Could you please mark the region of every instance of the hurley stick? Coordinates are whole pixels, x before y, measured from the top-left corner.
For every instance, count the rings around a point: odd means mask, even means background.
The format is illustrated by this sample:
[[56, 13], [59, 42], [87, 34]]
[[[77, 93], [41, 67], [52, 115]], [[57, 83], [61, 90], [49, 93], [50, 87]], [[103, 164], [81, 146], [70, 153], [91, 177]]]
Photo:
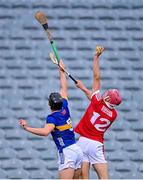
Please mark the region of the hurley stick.
[[77, 80], [64, 68], [60, 65], [60, 62], [59, 64], [56, 58], [53, 53], [49, 53], [51, 54], [49, 55], [52, 62], [60, 67], [69, 77], [73, 80], [75, 84], [77, 84]]
[[54, 53], [56, 58], [58, 61], [59, 64], [60, 59], [57, 49], [53, 40], [53, 38], [50, 31], [49, 32], [48, 25], [48, 20], [46, 16], [42, 11], [38, 11], [35, 15], [35, 17], [40, 24], [41, 24], [45, 31], [47, 35], [49, 40]]

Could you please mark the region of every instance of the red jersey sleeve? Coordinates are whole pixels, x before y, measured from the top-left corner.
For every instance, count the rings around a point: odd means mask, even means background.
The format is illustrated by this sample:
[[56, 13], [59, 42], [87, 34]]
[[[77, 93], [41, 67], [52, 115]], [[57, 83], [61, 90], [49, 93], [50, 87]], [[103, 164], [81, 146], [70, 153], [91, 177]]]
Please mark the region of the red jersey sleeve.
[[100, 90], [98, 90], [94, 92], [91, 97], [91, 101], [92, 105], [96, 105], [100, 103], [102, 98], [101, 99], [101, 95]]

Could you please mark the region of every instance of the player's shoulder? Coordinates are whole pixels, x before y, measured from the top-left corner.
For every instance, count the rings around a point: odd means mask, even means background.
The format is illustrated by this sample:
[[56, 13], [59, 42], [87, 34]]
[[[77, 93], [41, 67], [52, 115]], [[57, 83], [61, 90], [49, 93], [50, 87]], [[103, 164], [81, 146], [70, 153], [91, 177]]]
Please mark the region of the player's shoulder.
[[102, 98], [100, 90], [97, 90], [93, 92], [91, 96], [91, 100], [95, 99], [95, 97], [97, 101], [100, 101]]
[[99, 100], [101, 99], [101, 92], [98, 88], [98, 90], [94, 91], [91, 96], [91, 100], [94, 96], [95, 97]]
[[63, 98], [63, 99], [62, 103], [63, 101], [63, 106], [67, 106], [68, 104], [68, 98]]
[[46, 118], [46, 123], [48, 124], [52, 124], [56, 125], [57, 123], [56, 118], [51, 114], [49, 114]]
[[47, 115], [46, 119], [49, 120], [55, 120], [55, 118], [52, 114], [52, 113], [48, 115]]
[[100, 95], [101, 93], [101, 91], [99, 89], [95, 91], [91, 94], [91, 98], [96, 95]]

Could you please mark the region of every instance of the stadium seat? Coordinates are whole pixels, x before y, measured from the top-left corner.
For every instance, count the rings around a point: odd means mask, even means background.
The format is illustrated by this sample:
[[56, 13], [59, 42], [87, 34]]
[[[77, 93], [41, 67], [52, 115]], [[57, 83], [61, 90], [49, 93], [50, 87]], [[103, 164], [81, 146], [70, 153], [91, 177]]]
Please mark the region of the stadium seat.
[[5, 171], [2, 169], [0, 169], [0, 178], [2, 179], [6, 179], [7, 178], [7, 174], [6, 171]]
[[129, 172], [124, 175], [124, 179], [142, 179], [143, 175], [143, 173], [139, 172]]
[[0, 149], [6, 148], [10, 147], [10, 142], [3, 138], [1, 138], [0, 141]]
[[118, 167], [117, 165], [115, 169], [120, 172], [130, 172], [131, 168], [133, 172], [136, 172], [138, 167], [138, 164], [133, 162], [127, 161], [123, 162], [122, 161], [119, 165], [118, 163]]
[[138, 135], [138, 139], [142, 144], [143, 139], [143, 135], [141, 131], [139, 137]]
[[109, 171], [109, 178], [112, 179], [119, 179], [123, 178], [122, 174], [114, 170], [110, 170], [112, 171]]
[[105, 152], [108, 152], [106, 154], [109, 152], [107, 151], [111, 152], [122, 148], [123, 144], [122, 146], [122, 143], [117, 141], [113, 139], [111, 140], [110, 138], [110, 141], [106, 141], [105, 139], [105, 145], [104, 149], [105, 147]]
[[12, 170], [8, 170], [7, 173], [7, 177], [10, 178], [14, 179], [18, 179], [22, 177], [29, 178], [30, 176], [29, 172], [24, 170], [20, 168], [18, 169]]
[[141, 164], [140, 163], [139, 170], [142, 174], [143, 172], [143, 165]]
[[134, 162], [139, 162], [143, 160], [143, 154], [142, 150], [139, 149], [137, 152], [136, 151], [132, 157], [131, 155], [131, 160]]
[[45, 137], [39, 136], [37, 136], [33, 134], [28, 133], [27, 137], [29, 141], [30, 140], [41, 140]]
[[119, 149], [115, 151], [111, 153], [112, 154], [108, 156], [109, 161], [116, 162], [114, 163], [119, 162], [124, 162], [125, 160], [129, 160], [129, 155], [126, 151], [122, 151]]
[[143, 126], [142, 128], [143, 123], [141, 122], [140, 124], [135, 122], [132, 122], [132, 126], [131, 129], [136, 132], [138, 131], [142, 131], [143, 130]]
[[[49, 147], [49, 143], [50, 143], [52, 142], [48, 139], [50, 138], [48, 138], [41, 140], [42, 139], [38, 140], [35, 140], [33, 144], [33, 146], [36, 150], [43, 151], [48, 149]], [[39, 145], [40, 145], [40, 146], [39, 147]]]
[[0, 128], [2, 129], [6, 129], [4, 130], [8, 129], [12, 129], [14, 127], [13, 120], [14, 119], [8, 119], [6, 124], [5, 122], [7, 118], [3, 117], [0, 117], [1, 121], [0, 119]]
[[34, 159], [39, 157], [40, 153], [34, 149], [30, 148], [29, 148], [19, 151], [17, 157], [22, 160]]
[[17, 152], [9, 147], [1, 149], [0, 150], [0, 159], [2, 160], [7, 159], [16, 158], [17, 154]]
[[136, 122], [137, 123], [138, 122], [140, 117], [141, 117], [143, 113], [136, 110], [135, 110], [133, 115], [131, 112], [127, 114], [129, 115], [124, 117], [125, 119], [126, 120], [132, 123], [132, 122]]
[[23, 140], [19, 139], [15, 139], [17, 140], [12, 140], [10, 143], [10, 147], [11, 147], [16, 150], [18, 151], [23, 150], [27, 148], [32, 148], [34, 143], [35, 142], [30, 141], [26, 139], [21, 139]]
[[14, 158], [16, 159], [11, 158], [13, 159], [7, 159], [9, 160], [2, 161], [1, 166], [2, 168], [6, 170], [8, 169], [11, 170], [9, 169], [14, 169], [23, 168], [24, 162], [21, 160]]
[[115, 132], [111, 130], [112, 131], [108, 131], [106, 132], [104, 137], [106, 141], [104, 142], [108, 141], [107, 142], [112, 139], [113, 141], [115, 139], [116, 135], [116, 133]]
[[53, 172], [52, 170], [52, 172], [46, 169], [42, 168], [42, 169], [34, 171], [30, 174], [30, 178], [35, 179], [43, 179], [44, 176], [47, 180], [49, 177], [51, 178], [56, 179], [58, 178], [57, 172], [55, 171]]
[[[36, 159], [29, 160], [28, 159], [24, 165], [24, 169], [28, 171], [33, 170], [39, 170], [39, 168], [41, 168], [41, 169], [45, 167], [46, 166], [46, 162], [40, 159], [34, 158]], [[40, 163], [40, 167], [39, 166]]]
[[0, 129], [0, 139], [3, 139], [5, 134], [4, 130]]
[[[143, 148], [143, 144], [142, 143], [135, 140], [136, 141], [128, 142], [124, 143], [123, 148], [125, 150], [129, 152], [137, 152], [139, 148], [140, 149], [142, 149]], [[138, 149], [136, 148], [138, 147]]]
[[115, 131], [120, 131], [121, 129], [121, 131], [125, 130], [129, 130], [130, 128], [130, 123], [124, 120], [123, 118], [117, 117], [119, 120], [115, 121], [113, 125], [112, 126], [112, 130]]
[[[23, 130], [23, 129], [18, 127], [18, 129], [7, 130], [6, 133], [5, 139], [6, 138], [8, 140], [14, 140], [17, 139], [15, 140], [20, 139], [25, 139], [23, 138], [27, 137], [26, 131], [25, 133]], [[15, 127], [18, 126], [19, 126], [18, 123], [18, 121], [16, 125], [15, 123]]]
[[47, 166], [47, 169], [51, 171], [54, 171], [58, 169], [58, 166], [57, 161], [54, 160], [53, 162], [53, 160], [49, 162]]
[[[1, 61], [0, 66], [0, 162], [0, 179], [14, 179], [21, 178], [25, 179], [34, 178], [45, 179], [43, 178], [54, 179], [58, 178], [56, 147], [51, 137], [41, 137], [30, 134], [19, 127], [18, 120], [22, 118], [26, 119], [31, 127], [42, 127], [45, 123], [45, 118], [50, 111], [47, 105], [47, 99], [50, 93], [54, 91], [59, 91], [59, 75], [57, 67], [49, 60], [49, 52], [52, 50], [46, 34], [43, 29], [34, 17], [35, 12], [39, 10], [43, 10], [48, 18], [48, 24], [60, 56], [63, 60], [69, 72], [76, 78], [80, 78], [91, 91], [93, 78], [93, 58], [96, 46], [101, 45], [106, 48], [100, 59], [101, 75], [101, 89], [102, 93], [109, 88], [118, 88], [121, 92], [123, 99], [122, 104], [117, 108], [118, 114], [117, 119], [105, 134], [105, 151], [107, 159], [109, 162], [109, 174], [111, 179], [143, 179], [142, 165], [143, 161], [142, 155], [143, 129], [142, 117], [143, 113], [143, 103], [142, 99], [143, 93], [143, 81], [142, 74], [143, 66], [142, 59], [143, 53], [142, 42], [143, 38], [142, 33], [143, 28], [142, 23], [142, 19], [143, 1], [133, 0], [124, 1], [104, 0], [97, 1], [93, 0], [88, 1], [82, 0], [78, 1], [68, 0], [68, 4], [63, 0], [54, 0], [42, 0], [38, 1], [16, 0], [10, 1], [0, 0], [0, 57]], [[76, 88], [73, 82], [68, 78], [68, 84], [69, 104], [74, 127], [79, 121], [84, 113], [89, 102], [84, 94], [80, 90]], [[98, 177], [92, 168], [90, 177], [94, 179]], [[37, 162], [42, 162], [42, 169], [40, 166]], [[24, 164], [26, 168], [27, 161], [27, 169], [22, 165]], [[35, 160], [32, 165], [32, 160]]]
[[[134, 132], [130, 130], [124, 130], [122, 133], [117, 136], [116, 137], [117, 140], [122, 141], [132, 141], [132, 139], [135, 140], [137, 139], [137, 132]], [[132, 132], [132, 136], [131, 138], [131, 134]]]
[[55, 155], [57, 154], [55, 149], [54, 146], [52, 151], [51, 152], [49, 148], [45, 150], [42, 150], [42, 153], [40, 154], [40, 158], [43, 160], [47, 161], [52, 160], [54, 160]]

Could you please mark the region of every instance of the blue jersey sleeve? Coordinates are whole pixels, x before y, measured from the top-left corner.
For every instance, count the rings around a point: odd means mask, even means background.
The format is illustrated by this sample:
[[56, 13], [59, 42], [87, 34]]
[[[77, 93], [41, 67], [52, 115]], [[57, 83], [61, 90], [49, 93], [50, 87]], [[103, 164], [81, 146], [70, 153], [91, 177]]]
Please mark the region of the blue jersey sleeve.
[[47, 116], [46, 119], [46, 123], [48, 124], [52, 124], [56, 125], [56, 119], [55, 118], [51, 116]]
[[63, 106], [65, 109], [68, 105], [68, 101], [64, 98], [63, 99]]

